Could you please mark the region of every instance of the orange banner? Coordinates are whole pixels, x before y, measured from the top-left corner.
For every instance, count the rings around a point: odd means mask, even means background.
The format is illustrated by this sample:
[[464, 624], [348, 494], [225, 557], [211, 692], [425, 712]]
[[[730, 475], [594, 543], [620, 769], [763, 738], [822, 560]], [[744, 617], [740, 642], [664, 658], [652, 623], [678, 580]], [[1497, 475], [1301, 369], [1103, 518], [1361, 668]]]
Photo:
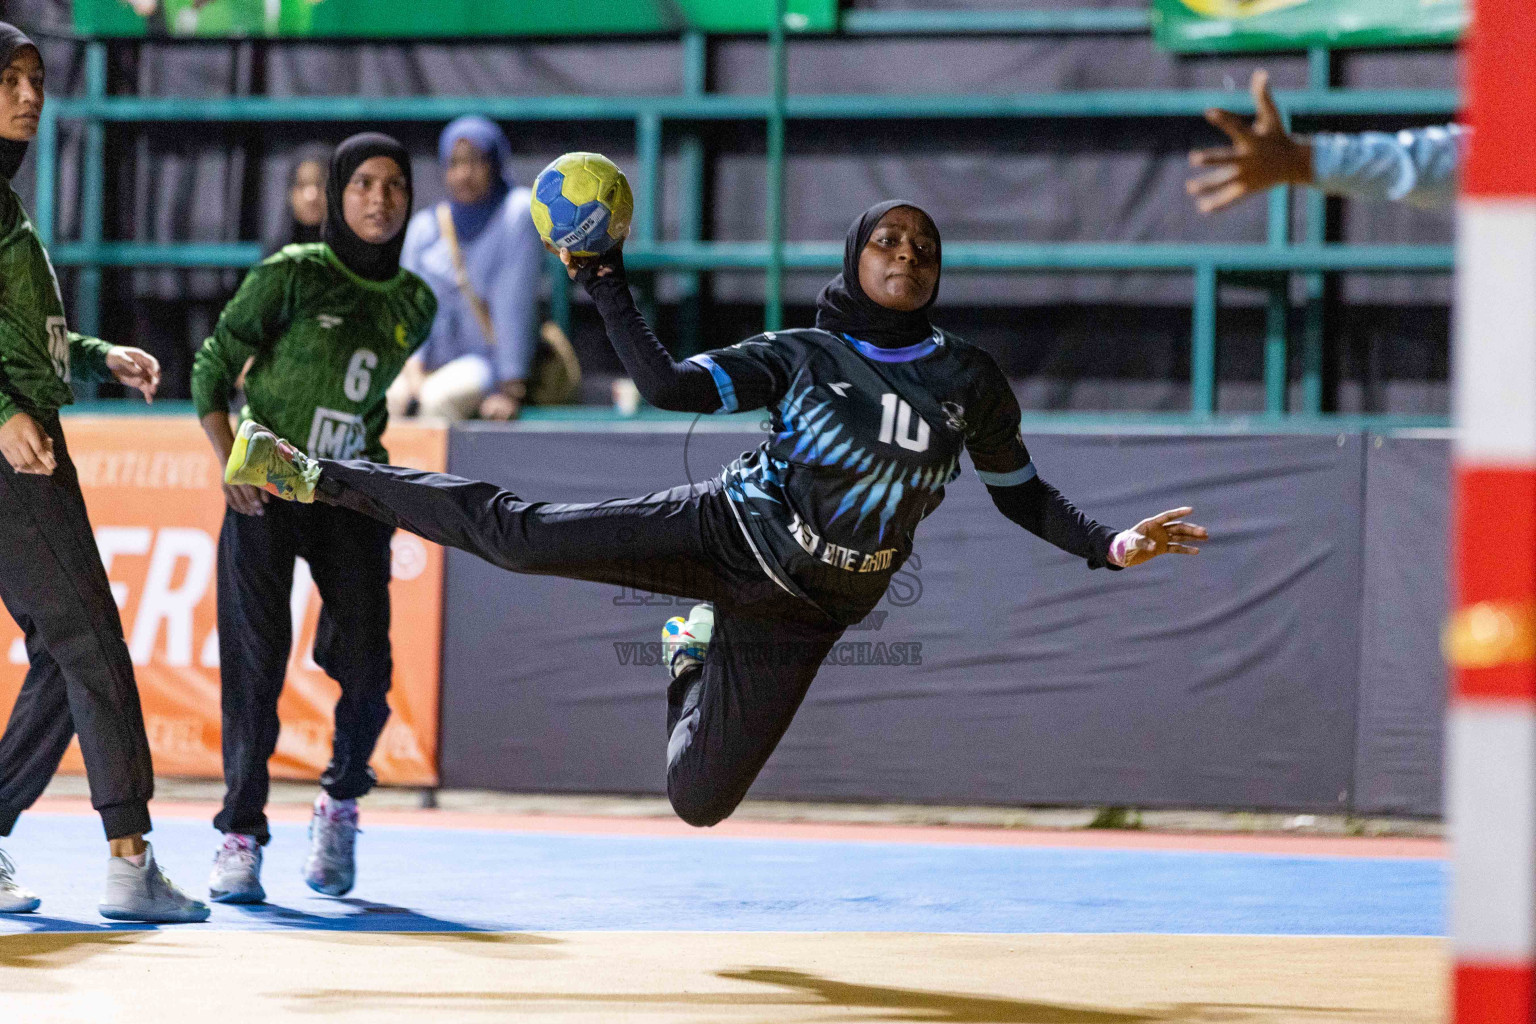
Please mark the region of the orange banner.
[[[222, 778], [219, 654], [216, 626], [216, 557], [224, 504], [219, 484], [222, 469], [194, 417], [65, 417], [64, 430], [123, 623], [136, 671], [156, 772], [168, 776]], [[402, 531], [394, 535], [392, 596], [394, 677], [389, 702], [393, 712], [371, 762], [381, 782], [402, 785], [436, 785], [443, 562], [443, 549]], [[330, 757], [333, 711], [340, 689], [312, 660], [321, 601], [305, 562], [297, 561], [291, 604], [295, 640], [279, 710], [282, 727], [271, 769], [277, 778], [316, 779]], [[440, 427], [403, 424], [391, 427], [384, 439], [394, 463], [439, 471], [446, 467], [447, 431]], [[8, 716], [28, 667], [20, 630], [8, 616], [0, 617], [0, 715]], [[77, 743], [66, 754], [62, 771], [80, 773], [84, 770]]]

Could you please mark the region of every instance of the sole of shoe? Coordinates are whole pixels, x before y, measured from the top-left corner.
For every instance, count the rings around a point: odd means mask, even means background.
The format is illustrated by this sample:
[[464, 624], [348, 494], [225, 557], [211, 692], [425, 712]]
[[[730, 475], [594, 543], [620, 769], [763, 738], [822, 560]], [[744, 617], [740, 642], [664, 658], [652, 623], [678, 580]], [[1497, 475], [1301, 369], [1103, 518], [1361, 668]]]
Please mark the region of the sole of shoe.
[[34, 912], [40, 908], [41, 902], [41, 898], [34, 898], [0, 908], [0, 914], [22, 914]]
[[[262, 433], [249, 439], [241, 454], [242, 458], [227, 482], [266, 488], [274, 487], [273, 482], [265, 471], [255, 471], [250, 468], [252, 464], [268, 465], [274, 446], [272, 434]], [[232, 450], [230, 467], [235, 467], [234, 454]]]
[[246, 421], [236, 434], [224, 472], [224, 483], [229, 484], [243, 482], [238, 479], [245, 469], [249, 458], [250, 438], [254, 421]]
[[335, 897], [345, 896], [354, 888], [354, 884], [349, 884], [344, 887], [332, 886], [327, 886], [323, 883], [318, 883], [306, 878], [305, 883], [312, 890], [323, 895]]
[[253, 891], [228, 891], [210, 890], [210, 900], [214, 902], [229, 905], [249, 905], [265, 903], [266, 895], [263, 889], [259, 887]]
[[99, 907], [100, 915], [109, 920], [127, 922], [163, 924], [201, 923], [207, 920], [211, 912], [206, 906], [200, 911], [191, 911], [171, 913], [137, 912], [127, 908], [115, 907]]

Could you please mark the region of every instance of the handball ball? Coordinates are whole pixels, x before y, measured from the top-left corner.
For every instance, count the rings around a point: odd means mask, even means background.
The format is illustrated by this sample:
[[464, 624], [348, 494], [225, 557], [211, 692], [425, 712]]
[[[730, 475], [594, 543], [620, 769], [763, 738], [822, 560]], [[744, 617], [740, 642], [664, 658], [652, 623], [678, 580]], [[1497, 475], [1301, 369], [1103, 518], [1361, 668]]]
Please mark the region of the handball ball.
[[600, 154], [574, 151], [557, 158], [538, 175], [534, 185], [531, 212], [535, 225], [543, 239], [556, 249], [567, 248], [573, 256], [586, 257], [601, 254], [623, 240], [627, 234], [633, 214], [633, 196], [627, 179], [616, 164]]

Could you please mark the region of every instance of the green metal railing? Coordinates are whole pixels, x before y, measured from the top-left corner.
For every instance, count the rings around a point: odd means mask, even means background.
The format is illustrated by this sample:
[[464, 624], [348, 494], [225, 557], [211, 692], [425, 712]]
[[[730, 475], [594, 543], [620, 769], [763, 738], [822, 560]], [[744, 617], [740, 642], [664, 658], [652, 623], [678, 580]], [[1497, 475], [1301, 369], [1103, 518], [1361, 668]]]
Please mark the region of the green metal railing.
[[[784, 240], [784, 173], [786, 137], [791, 124], [824, 121], [1099, 119], [1194, 118], [1213, 105], [1251, 112], [1248, 96], [1224, 91], [1115, 90], [991, 95], [788, 95], [787, 39], [782, 16], [769, 36], [771, 88], [763, 95], [717, 95], [708, 93], [708, 39], [694, 32], [681, 39], [683, 91], [677, 96], [191, 98], [108, 96], [105, 43], [86, 43], [84, 96], [49, 98], [39, 130], [36, 226], [58, 264], [79, 267], [73, 313], [81, 331], [97, 331], [103, 267], [243, 268], [261, 257], [257, 243], [148, 243], [103, 241], [106, 123], [445, 121], [468, 112], [511, 121], [616, 121], [633, 123], [636, 143], [636, 217], [625, 260], [636, 270], [679, 275], [683, 334], [698, 331], [701, 273], [761, 270], [765, 276], [765, 326], [782, 326], [782, 278], [788, 271], [833, 270], [841, 265], [841, 243], [789, 243]], [[1448, 272], [1454, 263], [1451, 246], [1350, 246], [1324, 243], [1324, 197], [1309, 190], [1305, 200], [1305, 237], [1292, 242], [1288, 189], [1270, 192], [1267, 241], [1256, 244], [1126, 243], [950, 243], [945, 250], [946, 272], [1035, 272], [1142, 271], [1192, 275], [1194, 285], [1191, 345], [1191, 412], [1200, 418], [1215, 413], [1217, 326], [1222, 282], [1267, 289], [1264, 371], [1267, 413], [1287, 413], [1291, 278], [1301, 274], [1306, 294], [1302, 317], [1300, 413], [1317, 414], [1323, 409], [1324, 275], [1339, 272]], [[702, 128], [718, 122], [764, 123], [767, 133], [768, 194], [765, 242], [708, 242], [702, 238], [705, 164]], [[1147, 13], [1136, 9], [978, 12], [849, 11], [841, 29], [846, 35], [1147, 34]], [[1346, 116], [1454, 116], [1459, 98], [1450, 90], [1345, 90], [1331, 88], [1332, 55], [1322, 49], [1309, 53], [1309, 88], [1275, 94], [1286, 118]], [[79, 240], [55, 240], [59, 120], [84, 121]], [[677, 239], [664, 240], [659, 217], [663, 152], [668, 134], [679, 142], [683, 202]], [[551, 274], [556, 319], [569, 324], [569, 289], [564, 273]]]

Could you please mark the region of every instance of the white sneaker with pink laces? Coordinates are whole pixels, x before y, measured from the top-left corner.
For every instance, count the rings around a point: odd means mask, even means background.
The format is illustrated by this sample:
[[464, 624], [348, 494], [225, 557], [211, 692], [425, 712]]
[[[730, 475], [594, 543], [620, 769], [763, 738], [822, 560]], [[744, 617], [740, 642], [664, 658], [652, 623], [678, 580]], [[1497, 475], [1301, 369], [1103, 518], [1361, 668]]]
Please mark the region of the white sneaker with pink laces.
[[224, 843], [216, 854], [209, 884], [210, 898], [216, 902], [235, 904], [252, 904], [264, 902], [266, 895], [260, 881], [262, 850], [255, 836], [233, 833], [225, 835]]
[[311, 847], [303, 868], [304, 881], [311, 889], [326, 895], [343, 896], [352, 889], [355, 881], [355, 844], [358, 831], [358, 813], [356, 800], [337, 800], [322, 792], [315, 802], [309, 832]]

